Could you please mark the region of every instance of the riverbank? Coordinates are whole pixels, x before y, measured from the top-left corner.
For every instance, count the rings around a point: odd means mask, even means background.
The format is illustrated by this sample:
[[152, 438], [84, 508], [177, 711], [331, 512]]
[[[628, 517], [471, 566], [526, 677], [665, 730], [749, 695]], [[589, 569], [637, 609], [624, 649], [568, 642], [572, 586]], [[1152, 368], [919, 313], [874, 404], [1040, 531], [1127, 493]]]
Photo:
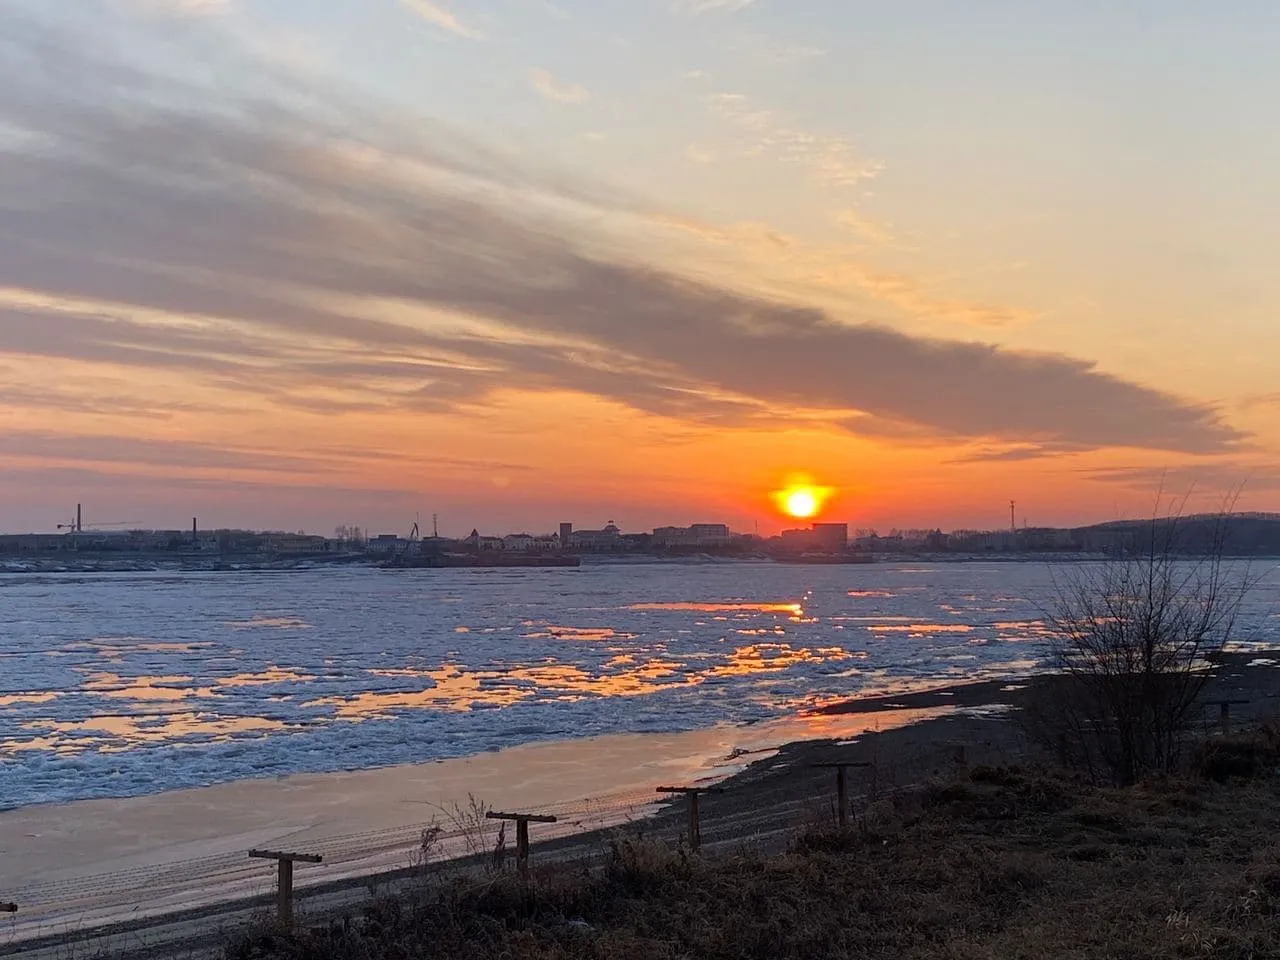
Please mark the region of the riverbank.
[[[561, 823], [535, 829], [536, 857], [548, 861], [596, 856], [621, 823], [649, 837], [676, 842], [686, 824], [682, 804], [655, 807], [657, 785], [720, 784], [725, 792], [703, 798], [703, 841], [711, 853], [747, 845], [761, 854], [778, 852], [801, 825], [831, 817], [835, 794], [831, 762], [851, 763], [849, 792], [866, 807], [906, 786], [952, 775], [960, 766], [1026, 764], [1037, 756], [1015, 719], [1018, 704], [1049, 689], [1052, 677], [972, 683], [839, 701], [785, 721], [680, 734], [612, 736], [521, 747], [459, 760], [334, 775], [316, 775], [244, 782], [120, 801], [88, 801], [0, 813], [0, 891], [25, 906], [9, 927], [11, 940], [127, 921], [127, 937], [183, 944], [244, 920], [272, 889], [271, 869], [244, 856], [250, 846], [323, 853], [324, 866], [299, 868], [303, 912], [320, 917], [357, 909], [373, 884], [393, 890], [421, 854], [421, 829], [431, 822], [448, 830], [484, 806], [559, 815]], [[1238, 708], [1238, 720], [1273, 714], [1280, 670], [1266, 659], [1238, 653], [1224, 658], [1208, 697], [1250, 700]], [[455, 829], [455, 843], [485, 846], [493, 837]], [[469, 852], [457, 845], [433, 850], [436, 857]], [[1206, 712], [1205, 729], [1217, 725], [1216, 714]], [[145, 920], [178, 911], [169, 921]]]
[[1109, 791], [1051, 775], [982, 768], [941, 780], [867, 815], [858, 829], [841, 831], [811, 822], [777, 851], [740, 850], [725, 858], [689, 858], [676, 848], [628, 838], [618, 841], [601, 871], [544, 873], [532, 889], [508, 877], [425, 890], [374, 903], [347, 924], [323, 925], [290, 937], [273, 934], [237, 938], [226, 955], [231, 960], [377, 960], [394, 957], [531, 960], [572, 957], [629, 960], [682, 957], [820, 960], [842, 958], [1008, 957], [1145, 958], [1212, 956], [1233, 960], [1278, 955], [1280, 883], [1275, 844], [1280, 796], [1274, 777], [1225, 785], [1191, 781]]
[[299, 870], [298, 883], [302, 888], [403, 869], [415, 858], [424, 824], [458, 816], [476, 801], [492, 806], [557, 812], [565, 823], [541, 837], [576, 834], [650, 815], [658, 798], [654, 788], [665, 783], [718, 782], [797, 740], [849, 738], [938, 715], [945, 707], [856, 715], [811, 715], [752, 725], [663, 734], [629, 734], [533, 744], [458, 759], [341, 773], [298, 775], [269, 780], [251, 780], [131, 798], [33, 806], [0, 813], [0, 894], [25, 906], [9, 927], [12, 936], [40, 936], [52, 929], [95, 926], [264, 894], [273, 882], [270, 868], [244, 857], [250, 847], [302, 850], [325, 856], [323, 866]]

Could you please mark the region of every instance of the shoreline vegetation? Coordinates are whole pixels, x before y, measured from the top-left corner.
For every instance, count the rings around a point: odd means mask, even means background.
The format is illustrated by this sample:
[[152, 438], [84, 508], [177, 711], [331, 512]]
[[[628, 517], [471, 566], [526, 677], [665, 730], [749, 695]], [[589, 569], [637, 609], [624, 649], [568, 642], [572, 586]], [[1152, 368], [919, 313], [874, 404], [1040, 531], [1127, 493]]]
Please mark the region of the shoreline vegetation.
[[1276, 865], [1277, 790], [1270, 780], [1241, 778], [1227, 785], [1199, 779], [1106, 789], [1057, 774], [983, 766], [870, 805], [850, 829], [819, 821], [798, 828], [777, 852], [744, 849], [720, 858], [692, 857], [685, 848], [634, 837], [614, 838], [600, 866], [542, 872], [531, 885], [504, 874], [477, 880], [461, 880], [374, 901], [357, 916], [293, 934], [263, 929], [227, 947], [226, 960], [366, 960], [388, 958], [665, 960], [669, 958], [1020, 957], [1182, 957], [1251, 958], [1276, 955], [1280, 870]]

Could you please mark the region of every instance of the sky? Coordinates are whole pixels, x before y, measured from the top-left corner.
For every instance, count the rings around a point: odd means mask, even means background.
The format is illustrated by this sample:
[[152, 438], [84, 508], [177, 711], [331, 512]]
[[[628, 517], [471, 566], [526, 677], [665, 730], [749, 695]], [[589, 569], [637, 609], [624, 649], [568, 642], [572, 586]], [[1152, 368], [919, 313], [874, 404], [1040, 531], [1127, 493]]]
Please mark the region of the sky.
[[395, 533], [438, 513], [442, 534], [618, 524], [626, 529], [716, 520], [767, 533], [784, 525], [769, 494], [798, 472], [835, 491], [825, 517], [860, 527], [1000, 528], [1016, 499], [1021, 523], [1063, 525], [1147, 515], [1161, 496], [1189, 496], [1189, 507], [1280, 510], [1280, 181], [1278, 5], [1260, 0], [1040, 0], [321, 0], [0, 0], [0, 530], [48, 531], [84, 504], [86, 521], [163, 527], [238, 526], [329, 533], [342, 524]]

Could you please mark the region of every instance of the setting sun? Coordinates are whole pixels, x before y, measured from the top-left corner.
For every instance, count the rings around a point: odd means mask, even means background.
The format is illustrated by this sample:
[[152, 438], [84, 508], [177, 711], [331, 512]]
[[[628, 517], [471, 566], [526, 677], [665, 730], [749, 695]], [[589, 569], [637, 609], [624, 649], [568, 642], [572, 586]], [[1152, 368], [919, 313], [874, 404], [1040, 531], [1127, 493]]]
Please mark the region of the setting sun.
[[814, 519], [822, 510], [834, 492], [832, 488], [813, 484], [808, 477], [794, 477], [789, 479], [786, 485], [771, 496], [782, 513], [796, 519]]
[[818, 498], [811, 489], [803, 488], [787, 492], [784, 508], [789, 515], [798, 518], [808, 518], [814, 516], [818, 511], [819, 507]]

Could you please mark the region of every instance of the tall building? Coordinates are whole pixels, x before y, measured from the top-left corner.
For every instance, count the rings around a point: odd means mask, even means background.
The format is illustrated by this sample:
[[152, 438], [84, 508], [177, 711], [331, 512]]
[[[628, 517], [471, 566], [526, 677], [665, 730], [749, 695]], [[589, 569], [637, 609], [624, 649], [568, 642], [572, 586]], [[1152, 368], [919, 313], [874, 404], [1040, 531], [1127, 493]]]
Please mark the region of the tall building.
[[563, 522], [559, 526], [559, 541], [562, 550], [567, 550], [572, 547], [573, 533], [573, 523]]
[[844, 552], [848, 547], [848, 523], [814, 523], [812, 528], [813, 542], [815, 547], [820, 550], [832, 552]]

